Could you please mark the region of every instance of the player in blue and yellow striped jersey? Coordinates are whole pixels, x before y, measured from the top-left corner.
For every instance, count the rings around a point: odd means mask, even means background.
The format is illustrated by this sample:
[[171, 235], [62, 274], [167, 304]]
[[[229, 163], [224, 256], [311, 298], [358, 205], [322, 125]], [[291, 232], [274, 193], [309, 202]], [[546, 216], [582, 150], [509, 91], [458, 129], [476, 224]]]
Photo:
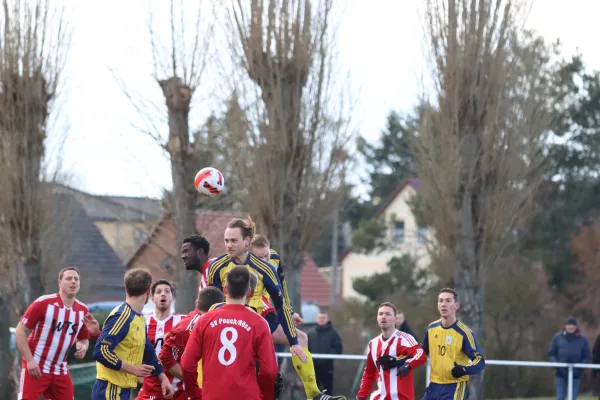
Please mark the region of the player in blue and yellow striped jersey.
[[456, 312], [460, 306], [457, 293], [453, 289], [445, 288], [440, 291], [438, 298], [438, 308], [441, 318], [428, 326], [422, 345], [425, 352], [429, 355], [431, 367], [430, 382], [423, 400], [464, 400], [467, 395], [467, 384], [470, 376], [480, 373], [485, 368], [485, 361], [474, 334], [470, 328], [456, 318]]
[[131, 269], [125, 275], [124, 281], [126, 292], [126, 301], [114, 309], [109, 315], [98, 338], [92, 355], [97, 362], [97, 377], [92, 392], [91, 400], [129, 400], [133, 389], [138, 385], [138, 377], [144, 378], [152, 373], [159, 378], [164, 396], [173, 396], [173, 389], [166, 376], [146, 332], [145, 319], [141, 313], [149, 298], [152, 281], [152, 276], [145, 269]]
[[[228, 224], [224, 237], [227, 254], [217, 258], [210, 265], [208, 271], [208, 286], [212, 285], [222, 289], [227, 272], [238, 265], [246, 265], [258, 278], [258, 283], [254, 295], [248, 304], [262, 315], [265, 308], [269, 307], [268, 300], [272, 300], [277, 316], [276, 326], [282, 326], [278, 330], [284, 334], [280, 339], [289, 344], [292, 355], [292, 361], [303, 383], [308, 398], [337, 400], [346, 399], [342, 396], [329, 396], [321, 393], [317, 386], [312, 359], [308, 351], [306, 334], [296, 330], [291, 305], [285, 295], [285, 290], [279, 278], [277, 269], [266, 260], [249, 251], [255, 231], [255, 226], [251, 220], [234, 219]], [[277, 332], [275, 332], [272, 339], [276, 340]], [[298, 343], [300, 338], [303, 343]]]

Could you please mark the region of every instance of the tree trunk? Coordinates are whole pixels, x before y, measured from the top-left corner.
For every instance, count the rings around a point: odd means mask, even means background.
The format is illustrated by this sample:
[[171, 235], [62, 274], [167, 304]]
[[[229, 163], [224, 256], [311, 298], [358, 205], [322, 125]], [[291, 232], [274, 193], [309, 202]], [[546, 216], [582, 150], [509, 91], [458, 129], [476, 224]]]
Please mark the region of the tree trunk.
[[[10, 324], [3, 323], [0, 332], [0, 400], [10, 400], [16, 398], [14, 383], [12, 377], [13, 356], [10, 347], [10, 339], [11, 335], [9, 329]], [[12, 320], [12, 297], [9, 290], [4, 287], [1, 292], [0, 297], [0, 321], [6, 322]]]
[[[165, 96], [168, 112], [169, 138], [167, 146], [171, 162], [173, 186], [173, 212], [176, 235], [176, 254], [179, 255], [179, 247], [185, 237], [196, 233], [196, 223], [193, 178], [188, 177], [194, 166], [189, 165], [192, 158], [189, 134], [189, 115], [191, 96], [191, 89], [184, 84], [181, 78], [175, 77], [159, 82]], [[176, 312], [181, 313], [187, 313], [194, 309], [194, 303], [197, 296], [198, 286], [198, 273], [194, 271], [190, 272], [186, 271], [181, 259], [176, 255]]]

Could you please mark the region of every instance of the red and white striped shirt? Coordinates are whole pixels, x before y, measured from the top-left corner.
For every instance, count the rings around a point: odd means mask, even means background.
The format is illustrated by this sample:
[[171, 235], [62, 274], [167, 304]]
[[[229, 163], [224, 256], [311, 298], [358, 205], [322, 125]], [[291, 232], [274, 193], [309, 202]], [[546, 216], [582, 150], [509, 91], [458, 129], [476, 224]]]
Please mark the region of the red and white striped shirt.
[[[414, 400], [413, 369], [425, 363], [427, 359], [427, 356], [412, 335], [396, 330], [387, 340], [380, 335], [370, 341], [368, 345], [368, 351], [365, 369], [362, 378], [360, 389], [357, 398], [366, 398], [376, 380], [378, 389], [371, 394], [370, 400]], [[383, 355], [387, 355], [399, 358], [406, 358], [405, 363], [410, 363], [411, 369], [405, 377], [397, 376], [397, 366], [388, 370], [383, 370], [379, 365], [377, 360]]]
[[[59, 293], [41, 296], [30, 305], [20, 322], [32, 331], [28, 338], [29, 346], [35, 360], [43, 373], [58, 375], [68, 374], [66, 359], [69, 350], [76, 340], [88, 340], [90, 335], [83, 321], [85, 315], [88, 311], [87, 306], [76, 299], [72, 307], [65, 307]], [[26, 369], [26, 362], [23, 358], [22, 365]]]
[[[155, 350], [157, 358], [159, 354], [167, 336], [185, 315], [173, 314], [161, 321], [157, 319], [153, 313], [149, 313], [144, 315], [146, 322], [148, 336]], [[143, 385], [140, 393], [150, 398], [154, 397], [158, 399], [162, 399], [162, 394], [161, 383], [156, 376], [150, 375], [144, 379]], [[182, 382], [165, 371], [176, 392], [182, 389]]]
[[209, 267], [211, 262], [215, 260], [217, 258], [214, 258], [207, 260], [204, 264], [201, 269], [201, 279], [199, 287], [199, 292], [208, 286], [207, 281], [208, 283], [208, 275], [207, 277]]

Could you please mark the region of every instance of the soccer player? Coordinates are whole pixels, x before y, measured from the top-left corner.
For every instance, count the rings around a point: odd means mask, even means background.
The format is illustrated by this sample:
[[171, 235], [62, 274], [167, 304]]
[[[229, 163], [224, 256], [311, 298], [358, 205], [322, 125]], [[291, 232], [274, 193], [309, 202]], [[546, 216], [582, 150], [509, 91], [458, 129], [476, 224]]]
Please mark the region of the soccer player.
[[[246, 297], [249, 291], [250, 273], [249, 269], [243, 266], [237, 266], [229, 271], [226, 278], [227, 304], [201, 317], [195, 325], [181, 361], [185, 388], [190, 399], [214, 400], [218, 399], [231, 400], [237, 399], [260, 400], [274, 400], [274, 387], [278, 374], [278, 368], [268, 326], [264, 319], [246, 307]], [[197, 363], [201, 358], [203, 365], [203, 381], [212, 383], [200, 391], [197, 386]], [[256, 371], [256, 362], [259, 368], [258, 377]]]
[[[282, 264], [279, 256], [276, 251], [270, 249], [270, 243], [264, 235], [257, 234], [253, 236], [251, 243], [251, 253], [266, 260], [275, 268], [283, 290], [284, 302], [284, 306], [290, 313], [295, 324], [301, 324], [303, 321], [299, 314], [294, 312], [290, 302]], [[302, 331], [297, 329], [298, 344], [301, 346], [307, 356], [308, 362], [302, 365], [298, 358], [292, 357], [292, 361], [297, 372], [303, 384], [307, 398], [326, 399], [344, 399], [344, 396], [328, 396], [320, 391], [317, 384], [314, 364], [308, 348], [308, 336]], [[264, 296], [263, 301], [266, 305], [261, 314], [268, 321], [274, 343], [288, 345], [289, 342], [279, 322], [278, 316], [273, 308], [270, 304], [268, 297]]]
[[[208, 287], [201, 290], [198, 295], [196, 302], [196, 308], [181, 320], [179, 324], [173, 329], [167, 337], [165, 343], [160, 352], [159, 358], [167, 372], [181, 381], [177, 382], [179, 386], [175, 393], [175, 398], [187, 399], [187, 393], [183, 392], [183, 379], [181, 367], [179, 362], [189, 339], [192, 330], [195, 324], [201, 316], [209, 311], [213, 305], [221, 303], [225, 300], [223, 293], [215, 287]], [[202, 363], [200, 359], [198, 363], [198, 387], [202, 389]]]
[[162, 395], [170, 398], [173, 394], [173, 389], [158, 360], [145, 328], [145, 319], [141, 313], [150, 296], [152, 277], [148, 271], [137, 268], [129, 270], [125, 275], [124, 282], [126, 293], [126, 301], [114, 309], [107, 318], [95, 346], [93, 356], [96, 361], [97, 377], [92, 392], [92, 400], [116, 399], [129, 400], [133, 388], [137, 387], [138, 377], [144, 378], [152, 373], [160, 379]]
[[[171, 313], [171, 306], [175, 297], [175, 289], [169, 281], [165, 280], [157, 280], [152, 284], [151, 291], [151, 297], [155, 307], [153, 312], [145, 314], [146, 326], [148, 337], [155, 350], [156, 355], [158, 356], [164, 343], [166, 335], [173, 330], [174, 326], [180, 322], [182, 315]], [[160, 381], [154, 374], [144, 378], [142, 387], [137, 397], [138, 400], [158, 400], [162, 398], [162, 390]], [[179, 379], [175, 378], [167, 372], [166, 375], [177, 393]]]
[[425, 363], [428, 358], [413, 336], [395, 329], [395, 324], [397, 316], [397, 309], [392, 303], [386, 302], [379, 305], [377, 319], [381, 334], [369, 342], [365, 369], [363, 373], [360, 389], [357, 395], [358, 400], [366, 399], [373, 384], [376, 380], [378, 388], [371, 396], [371, 400], [398, 400], [403, 399], [414, 400], [413, 369]]
[[431, 368], [430, 383], [426, 390], [424, 400], [443, 400], [447, 399], [462, 400], [466, 398], [469, 376], [480, 373], [485, 368], [485, 361], [478, 345], [474, 334], [468, 326], [456, 319], [456, 312], [460, 306], [457, 293], [452, 289], [443, 287], [438, 296], [438, 308], [441, 318], [428, 326], [422, 345], [423, 350], [429, 355]]
[[39, 400], [42, 395], [47, 399], [73, 399], [74, 395], [73, 384], [66, 361], [66, 357], [71, 347], [76, 343], [75, 358], [82, 359], [85, 355], [89, 345], [89, 333], [84, 323], [84, 316], [88, 311], [87, 307], [75, 298], [80, 289], [80, 276], [77, 268], [72, 266], [60, 270], [58, 277], [59, 293], [42, 296], [37, 299], [29, 306], [16, 328], [15, 341], [22, 358], [22, 368], [19, 393], [19, 399], [28, 400]]
[[213, 259], [209, 259], [208, 256], [210, 249], [210, 244], [207, 239], [199, 235], [192, 235], [184, 238], [181, 250], [181, 258], [185, 266], [186, 270], [195, 270], [201, 273], [201, 282], [199, 286], [199, 291], [206, 287], [207, 283], [206, 279], [208, 267], [210, 263]]

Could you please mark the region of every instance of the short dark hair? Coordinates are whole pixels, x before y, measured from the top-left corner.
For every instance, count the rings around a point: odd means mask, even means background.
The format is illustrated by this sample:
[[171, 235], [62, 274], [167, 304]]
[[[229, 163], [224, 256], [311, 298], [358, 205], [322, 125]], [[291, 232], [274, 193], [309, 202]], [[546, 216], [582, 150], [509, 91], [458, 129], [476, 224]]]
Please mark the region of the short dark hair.
[[458, 295], [456, 291], [454, 289], [450, 288], [442, 288], [439, 293], [440, 294], [445, 293], [449, 293], [453, 295], [455, 302], [458, 302]]
[[191, 235], [185, 238], [184, 237], [183, 243], [188, 243], [192, 245], [192, 246], [195, 250], [202, 249], [206, 255], [208, 255], [210, 250], [210, 244], [206, 238], [202, 236], [198, 235]]
[[60, 280], [62, 279], [65, 272], [70, 270], [75, 271], [80, 277], [80, 272], [77, 267], [73, 266], [69, 266], [60, 270], [58, 275], [58, 279]]
[[238, 218], [232, 219], [226, 227], [231, 229], [238, 228], [241, 230], [242, 238], [250, 237], [252, 239], [254, 235], [257, 227], [249, 215], [246, 220]]
[[173, 297], [175, 297], [175, 288], [173, 284], [167, 280], [162, 279], [154, 282], [151, 287], [151, 295], [154, 295], [155, 293], [156, 287], [159, 285], [164, 285], [169, 286], [170, 289], [172, 294], [173, 294]]
[[198, 295], [197, 300], [197, 309], [202, 312], [208, 312], [213, 305], [219, 303], [223, 303], [225, 300], [223, 293], [217, 288], [212, 286], [208, 286], [201, 290]]
[[379, 305], [378, 310], [383, 307], [389, 307], [393, 309], [394, 316], [395, 315], [397, 315], [397, 307], [393, 304], [390, 302], [384, 302]]
[[252, 246], [260, 247], [262, 248], [267, 247], [271, 244], [270, 243], [266, 236], [265, 236], [261, 234], [255, 234], [252, 240], [251, 245]]
[[226, 280], [227, 294], [230, 298], [235, 299], [240, 299], [244, 297], [247, 293], [250, 286], [250, 272], [246, 266], [236, 266], [231, 270], [227, 273]]
[[134, 268], [127, 271], [124, 277], [124, 281], [126, 292], [129, 296], [134, 296], [132, 297], [140, 296], [144, 294], [149, 291], [152, 285], [152, 276], [147, 270], [140, 268]]

